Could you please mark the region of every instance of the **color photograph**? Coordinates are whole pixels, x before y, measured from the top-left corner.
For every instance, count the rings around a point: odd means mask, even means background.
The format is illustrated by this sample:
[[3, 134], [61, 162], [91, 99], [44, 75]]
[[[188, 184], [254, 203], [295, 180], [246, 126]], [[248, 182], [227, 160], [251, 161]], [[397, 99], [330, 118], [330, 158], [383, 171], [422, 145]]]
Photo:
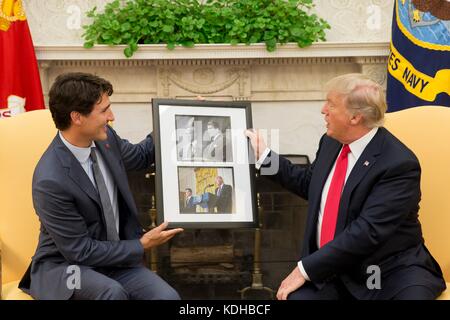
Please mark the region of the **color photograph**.
[[228, 214], [235, 213], [234, 206], [234, 177], [232, 168], [216, 167], [178, 167], [179, 184], [180, 206], [180, 213], [224, 213]]

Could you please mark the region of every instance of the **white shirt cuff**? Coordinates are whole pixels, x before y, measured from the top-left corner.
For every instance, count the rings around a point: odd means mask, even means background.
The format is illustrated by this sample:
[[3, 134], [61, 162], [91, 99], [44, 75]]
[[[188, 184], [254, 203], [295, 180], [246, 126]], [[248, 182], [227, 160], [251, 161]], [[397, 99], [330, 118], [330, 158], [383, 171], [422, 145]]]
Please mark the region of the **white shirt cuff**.
[[257, 160], [255, 164], [255, 168], [258, 170], [260, 169], [264, 161], [267, 157], [271, 150], [268, 148], [266, 148], [263, 153], [259, 159], [260, 160]]
[[298, 265], [300, 272], [304, 278], [308, 281], [310, 281], [310, 279], [305, 270], [303, 266], [302, 261], [300, 261], [299, 260]]

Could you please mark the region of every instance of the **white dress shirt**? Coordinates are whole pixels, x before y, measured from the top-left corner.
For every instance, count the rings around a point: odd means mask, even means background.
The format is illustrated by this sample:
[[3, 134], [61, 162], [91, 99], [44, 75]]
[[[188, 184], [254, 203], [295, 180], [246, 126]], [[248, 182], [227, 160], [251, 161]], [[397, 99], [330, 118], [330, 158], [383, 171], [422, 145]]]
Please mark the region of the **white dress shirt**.
[[[364, 150], [373, 138], [378, 131], [378, 127], [375, 127], [362, 137], [359, 139], [349, 144], [350, 152], [348, 155], [348, 163], [345, 181], [346, 182], [353, 168]], [[335, 170], [336, 163], [336, 159], [325, 183], [324, 187], [322, 191], [320, 207], [319, 210], [317, 227], [316, 238], [317, 247], [320, 248], [320, 239], [323, 216], [326, 201], [332, 178]], [[256, 168], [259, 169], [270, 151], [270, 149], [266, 148], [259, 160], [256, 163]], [[302, 261], [299, 261], [298, 264], [300, 271], [306, 280], [310, 280], [306, 272], [303, 267]]]
[[[64, 138], [60, 131], [59, 135], [62, 141], [65, 145], [72, 153], [79, 162], [94, 186], [97, 190], [97, 188], [92, 167], [92, 161], [90, 155], [92, 147], [97, 147], [93, 141], [90, 147], [78, 147], [73, 145]], [[100, 153], [98, 150], [95, 150], [101, 172], [105, 181], [109, 197], [112, 202], [112, 206], [116, 227], [117, 232], [119, 233], [118, 200], [117, 191], [117, 187], [115, 182]]]

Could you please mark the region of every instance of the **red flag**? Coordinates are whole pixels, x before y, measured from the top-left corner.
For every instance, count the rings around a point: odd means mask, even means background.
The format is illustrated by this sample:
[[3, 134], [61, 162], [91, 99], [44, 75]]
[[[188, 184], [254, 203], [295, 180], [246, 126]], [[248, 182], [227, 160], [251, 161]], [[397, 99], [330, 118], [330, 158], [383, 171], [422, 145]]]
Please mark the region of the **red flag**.
[[34, 49], [31, 36], [25, 14], [22, 5], [21, 0], [0, 0], [0, 118], [10, 116], [25, 110], [28, 111], [45, 108], [38, 68]]

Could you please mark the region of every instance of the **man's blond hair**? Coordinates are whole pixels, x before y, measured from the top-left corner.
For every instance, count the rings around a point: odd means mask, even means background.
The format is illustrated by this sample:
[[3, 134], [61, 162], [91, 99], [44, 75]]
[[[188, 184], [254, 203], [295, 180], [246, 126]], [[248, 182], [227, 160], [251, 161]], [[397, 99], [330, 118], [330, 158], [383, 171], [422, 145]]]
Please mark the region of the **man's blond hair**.
[[359, 113], [363, 116], [365, 127], [372, 128], [382, 126], [384, 122], [384, 115], [387, 109], [386, 100], [383, 88], [376, 82], [363, 74], [357, 73], [352, 73], [339, 76], [332, 79], [327, 83], [325, 87], [328, 92], [333, 91], [344, 96], [345, 105], [350, 113], [354, 115]]

